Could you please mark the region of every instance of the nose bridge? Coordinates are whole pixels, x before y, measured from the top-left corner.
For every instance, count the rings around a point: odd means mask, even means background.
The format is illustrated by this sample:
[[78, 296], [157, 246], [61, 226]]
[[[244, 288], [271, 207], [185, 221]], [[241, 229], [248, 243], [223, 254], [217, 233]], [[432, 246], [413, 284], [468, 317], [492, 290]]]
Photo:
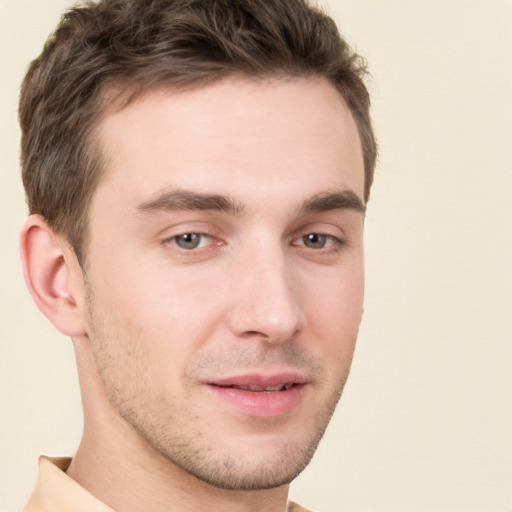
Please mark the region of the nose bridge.
[[300, 302], [299, 289], [299, 284], [294, 276], [293, 269], [287, 261], [285, 249], [279, 241], [269, 241], [263, 242], [260, 237], [259, 243], [248, 250], [238, 263], [237, 273], [239, 278], [234, 280], [230, 321], [232, 331], [238, 336], [259, 336], [272, 343], [284, 342], [294, 337], [302, 329], [304, 321]]

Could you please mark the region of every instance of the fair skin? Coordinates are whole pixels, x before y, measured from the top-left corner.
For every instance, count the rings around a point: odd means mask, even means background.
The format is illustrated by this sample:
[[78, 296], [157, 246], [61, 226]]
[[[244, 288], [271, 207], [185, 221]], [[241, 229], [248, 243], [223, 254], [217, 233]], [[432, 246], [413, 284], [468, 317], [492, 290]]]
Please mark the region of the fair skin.
[[289, 483], [309, 461], [337, 403], [348, 374], [362, 312], [363, 288], [363, 158], [356, 125], [341, 95], [323, 79], [286, 80], [229, 79], [184, 93], [163, 89], [149, 91], [124, 108], [107, 115], [98, 128], [97, 139], [106, 158], [106, 170], [92, 198], [84, 272], [64, 238], [54, 233], [38, 215], [29, 217], [22, 234], [22, 252], [26, 281], [38, 305], [61, 332], [73, 337], [84, 406], [84, 435], [68, 474], [105, 503], [120, 511], [254, 511], [285, 512]]

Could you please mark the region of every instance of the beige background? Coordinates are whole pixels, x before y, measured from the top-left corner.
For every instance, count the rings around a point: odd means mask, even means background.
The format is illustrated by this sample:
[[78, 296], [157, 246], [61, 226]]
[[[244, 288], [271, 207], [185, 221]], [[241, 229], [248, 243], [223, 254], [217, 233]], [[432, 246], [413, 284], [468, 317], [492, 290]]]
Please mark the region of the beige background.
[[[365, 317], [351, 377], [341, 404], [314, 462], [292, 487], [293, 497], [321, 511], [464, 512], [512, 512], [512, 199], [512, 0], [332, 0], [327, 5], [350, 40], [369, 60], [373, 76], [374, 117], [382, 150], [367, 222], [367, 290]], [[1, 248], [0, 365], [0, 512], [19, 510], [33, 484], [38, 453], [72, 454], [80, 435], [81, 414], [71, 346], [36, 309], [24, 288], [18, 262], [17, 234], [26, 212], [18, 173], [16, 107], [19, 83], [29, 61], [36, 56], [68, 0], [0, 0], [0, 209]]]

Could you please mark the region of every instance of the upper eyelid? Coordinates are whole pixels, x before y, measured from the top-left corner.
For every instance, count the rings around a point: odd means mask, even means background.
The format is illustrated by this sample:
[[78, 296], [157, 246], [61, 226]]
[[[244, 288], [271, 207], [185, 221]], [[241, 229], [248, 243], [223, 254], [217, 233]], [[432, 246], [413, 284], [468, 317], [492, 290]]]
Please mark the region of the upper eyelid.
[[219, 229], [215, 228], [210, 224], [203, 221], [198, 222], [192, 221], [194, 222], [179, 223], [172, 225], [168, 225], [158, 232], [157, 236], [165, 239], [169, 239], [189, 233], [202, 234], [214, 237], [219, 235]]
[[340, 239], [345, 239], [347, 236], [345, 230], [340, 227], [339, 225], [331, 223], [313, 222], [314, 223], [309, 223], [297, 229], [294, 229], [291, 235], [291, 238], [298, 238], [304, 236], [308, 234], [318, 234], [322, 235], [329, 236]]
[[163, 242], [166, 242], [175, 240], [178, 238], [188, 234], [193, 234], [208, 238], [214, 240], [215, 238], [212, 234], [205, 232], [199, 231], [195, 231], [189, 230], [191, 231], [184, 231], [177, 233], [164, 237]]
[[[298, 240], [310, 234], [314, 234], [324, 236], [335, 240], [340, 242], [344, 242], [347, 238], [344, 233], [336, 234], [322, 230], [307, 229], [305, 230], [301, 230], [295, 233], [288, 237], [291, 242]], [[164, 236], [163, 241], [168, 241], [187, 234], [194, 234], [207, 237], [212, 239], [219, 238], [219, 235], [215, 235], [212, 231], [206, 230], [200, 230], [189, 229], [185, 230], [180, 230], [179, 232]]]
[[189, 234], [203, 235], [206, 236], [213, 237], [213, 235], [209, 232], [205, 230], [196, 230], [190, 229], [188, 230], [181, 230], [178, 232], [174, 233], [164, 236], [164, 239], [171, 239]]
[[[161, 229], [155, 234], [162, 240], [169, 240], [175, 237], [189, 233], [201, 234], [226, 241], [236, 235], [238, 229], [231, 222], [227, 225], [218, 225], [207, 220], [196, 219], [188, 221], [172, 223], [167, 225]], [[317, 220], [290, 226], [288, 233], [283, 232], [283, 240], [290, 241], [312, 233], [332, 237], [340, 241], [345, 241], [348, 237], [346, 230], [337, 222]]]

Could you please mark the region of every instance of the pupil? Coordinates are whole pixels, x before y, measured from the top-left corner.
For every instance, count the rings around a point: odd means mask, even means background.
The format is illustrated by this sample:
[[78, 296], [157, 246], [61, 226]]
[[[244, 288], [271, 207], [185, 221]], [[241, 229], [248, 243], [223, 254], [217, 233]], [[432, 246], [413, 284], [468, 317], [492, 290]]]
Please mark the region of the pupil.
[[311, 234], [306, 235], [305, 239], [305, 243], [308, 247], [317, 248], [323, 248], [325, 243], [325, 236], [313, 233]]
[[180, 247], [188, 249], [197, 247], [199, 243], [199, 235], [195, 233], [188, 233], [181, 235], [177, 238], [176, 242]]

